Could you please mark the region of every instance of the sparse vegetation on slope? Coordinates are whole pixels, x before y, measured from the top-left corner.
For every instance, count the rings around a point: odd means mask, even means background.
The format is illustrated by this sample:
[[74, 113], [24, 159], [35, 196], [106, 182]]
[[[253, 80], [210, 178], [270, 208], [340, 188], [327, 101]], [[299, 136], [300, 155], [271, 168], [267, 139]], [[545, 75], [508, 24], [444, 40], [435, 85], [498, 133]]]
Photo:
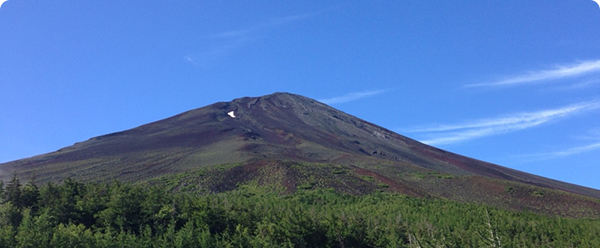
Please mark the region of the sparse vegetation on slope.
[[[50, 153], [7, 163], [0, 164], [0, 171], [15, 172], [22, 178], [36, 177], [40, 183], [57, 182], [70, 178], [87, 183], [105, 183], [113, 180], [159, 186], [176, 193], [191, 192], [198, 194], [224, 193], [250, 185], [261, 185], [280, 189], [288, 195], [309, 190], [333, 189], [338, 193], [362, 196], [380, 192], [424, 198], [446, 199], [512, 210], [525, 210], [543, 214], [577, 218], [600, 218], [600, 191], [533, 175], [451, 153], [418, 142], [305, 97], [284, 93], [276, 93], [271, 95], [236, 99], [230, 102], [221, 102], [186, 112], [132, 129], [96, 137]], [[0, 179], [10, 180], [10, 175], [0, 173]], [[233, 110], [236, 117], [228, 115]]]
[[288, 195], [300, 190], [332, 189], [337, 192], [355, 195], [366, 195], [377, 192], [395, 193], [424, 198], [439, 198], [486, 205], [519, 211], [524, 210], [545, 214], [577, 218], [600, 218], [600, 200], [592, 198], [525, 184], [490, 179], [474, 176], [450, 176], [435, 172], [400, 173], [392, 167], [380, 166], [349, 166], [324, 163], [303, 163], [276, 160], [244, 164], [225, 165], [205, 167], [186, 172], [161, 176], [142, 183], [162, 187], [173, 192], [191, 192], [197, 194], [220, 193], [237, 189], [246, 185], [261, 185], [280, 189]]

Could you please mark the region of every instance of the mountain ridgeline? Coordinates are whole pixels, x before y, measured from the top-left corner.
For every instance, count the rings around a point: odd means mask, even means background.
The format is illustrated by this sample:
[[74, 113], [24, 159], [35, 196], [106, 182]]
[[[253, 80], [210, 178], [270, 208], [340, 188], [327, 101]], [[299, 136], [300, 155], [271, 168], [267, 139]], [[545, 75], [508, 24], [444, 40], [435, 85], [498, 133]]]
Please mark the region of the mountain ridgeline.
[[379, 191], [399, 193], [417, 197], [442, 198], [465, 202], [487, 204], [510, 209], [531, 211], [575, 217], [600, 217], [600, 191], [522, 172], [455, 154], [426, 145], [345, 113], [312, 99], [288, 93], [276, 93], [266, 96], [241, 98], [228, 102], [221, 102], [182, 113], [172, 117], [128, 130], [96, 137], [50, 153], [11, 162], [0, 164], [1, 180], [8, 181], [13, 171], [24, 180], [34, 175], [38, 183], [57, 182], [70, 178], [86, 182], [107, 182], [115, 179], [126, 182], [139, 182], [168, 185], [173, 190], [189, 190], [201, 193], [225, 192], [246, 184], [270, 185], [291, 192], [321, 188], [332, 188], [339, 192], [361, 195]]

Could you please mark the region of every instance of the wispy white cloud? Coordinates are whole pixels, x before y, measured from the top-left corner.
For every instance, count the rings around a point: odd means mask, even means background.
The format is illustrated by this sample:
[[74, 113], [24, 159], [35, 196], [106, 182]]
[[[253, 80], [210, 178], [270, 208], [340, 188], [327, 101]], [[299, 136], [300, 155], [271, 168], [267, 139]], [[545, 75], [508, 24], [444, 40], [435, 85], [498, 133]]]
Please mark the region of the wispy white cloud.
[[570, 90], [578, 90], [587, 89], [593, 87], [595, 87], [600, 84], [600, 78], [596, 77], [597, 78], [592, 78], [584, 80], [564, 86], [558, 86], [554, 88], [550, 89], [551, 90], [557, 90], [561, 91]]
[[312, 16], [312, 14], [307, 14], [305, 15], [295, 15], [279, 18], [274, 18], [268, 21], [252, 26], [240, 29], [230, 30], [211, 35], [210, 34], [209, 38], [232, 38], [250, 35], [261, 30], [281, 25], [295, 21], [301, 20]]
[[342, 96], [335, 97], [326, 99], [323, 99], [317, 100], [326, 104], [333, 104], [344, 103], [357, 100], [382, 94], [390, 90], [372, 90], [374, 91], [369, 91], [355, 92], [349, 93]]
[[516, 131], [534, 127], [554, 120], [567, 117], [582, 112], [600, 108], [600, 102], [587, 102], [567, 106], [559, 108], [526, 113], [518, 113], [508, 116], [490, 119], [485, 119], [477, 120], [461, 124], [451, 125], [440, 125], [429, 127], [411, 129], [406, 131], [416, 133], [424, 133], [431, 138], [421, 141], [424, 143], [432, 145], [439, 145], [455, 143], [463, 141], [487, 136]]
[[527, 122], [485, 127], [487, 128], [476, 128], [457, 131], [448, 132], [433, 134], [434, 138], [429, 139], [421, 141], [426, 144], [433, 145], [439, 145], [450, 144], [482, 137], [515, 131], [529, 128], [534, 127], [549, 121], [550, 120], [538, 120], [536, 121]]
[[581, 103], [567, 106], [556, 109], [544, 110], [535, 112], [523, 113], [519, 113], [504, 117], [489, 119], [482, 119], [467, 123], [452, 125], [441, 125], [430, 127], [418, 128], [410, 131], [417, 132], [446, 131], [454, 130], [467, 129], [493, 127], [504, 126], [523, 123], [536, 123], [539, 121], [547, 121], [558, 117], [562, 117], [576, 112], [582, 110], [600, 107], [600, 102], [589, 102], [585, 103]]
[[556, 66], [556, 68], [549, 70], [532, 71], [525, 74], [510, 77], [500, 81], [488, 83], [469, 84], [464, 87], [475, 87], [504, 86], [526, 84], [536, 83], [564, 78], [580, 76], [586, 74], [596, 72], [600, 72], [600, 60], [596, 60], [592, 61], [586, 61], [571, 65], [564, 65]]
[[582, 136], [575, 136], [574, 138], [581, 141], [583, 141], [587, 144], [582, 145], [569, 147], [564, 149], [551, 152], [537, 153], [533, 154], [519, 155], [519, 157], [529, 159], [534, 161], [551, 159], [570, 156], [589, 152], [597, 150], [600, 150], [600, 127], [589, 129], [586, 134]]
[[189, 55], [183, 56], [184, 61], [188, 62], [196, 66], [205, 67], [223, 57], [227, 56], [240, 47], [244, 45], [248, 41], [245, 39], [239, 39], [226, 43], [220, 44], [212, 47], [196, 55]]
[[600, 150], [600, 142], [595, 142], [597, 143], [588, 144], [583, 146], [573, 147], [562, 150], [552, 152], [524, 155], [521, 156], [524, 157], [530, 158], [533, 160], [543, 160], [556, 158], [561, 157], [565, 157], [579, 154], [597, 150]]
[[596, 127], [589, 130], [588, 129], [588, 134], [585, 136], [581, 138], [584, 139], [591, 140], [589, 139], [596, 140], [600, 140], [600, 127]]
[[600, 149], [600, 141], [596, 143], [590, 144], [588, 145], [570, 148], [562, 151], [558, 151], [551, 153], [547, 155], [554, 156], [568, 156], [576, 154], [578, 154], [595, 150]]
[[262, 23], [244, 28], [225, 31], [207, 36], [204, 41], [207, 42], [206, 49], [205, 51], [197, 54], [183, 56], [183, 60], [196, 66], [200, 66], [204, 67], [223, 57], [230, 55], [232, 52], [257, 39], [257, 33], [282, 25], [307, 18], [314, 14], [307, 14], [305, 15], [294, 15], [278, 18], [274, 18]]

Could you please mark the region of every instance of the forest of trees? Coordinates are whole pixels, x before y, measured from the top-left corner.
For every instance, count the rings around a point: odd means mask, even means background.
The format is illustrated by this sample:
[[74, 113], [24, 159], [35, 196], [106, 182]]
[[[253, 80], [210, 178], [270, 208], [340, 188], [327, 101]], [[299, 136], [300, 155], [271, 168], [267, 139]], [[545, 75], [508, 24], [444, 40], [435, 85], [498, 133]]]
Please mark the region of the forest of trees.
[[32, 182], [22, 183], [14, 176], [11, 181], [2, 184], [0, 211], [0, 247], [244, 247], [600, 247], [600, 220], [563, 218], [526, 212], [514, 212], [481, 205], [469, 204], [440, 199], [425, 199], [385, 193], [356, 196], [341, 194], [329, 189], [301, 190], [292, 194], [283, 194], [277, 190], [254, 185], [244, 185], [231, 192], [200, 195], [182, 192], [175, 193], [156, 186], [115, 182], [103, 184], [85, 184], [69, 179], [60, 184], [49, 184], [39, 187]]

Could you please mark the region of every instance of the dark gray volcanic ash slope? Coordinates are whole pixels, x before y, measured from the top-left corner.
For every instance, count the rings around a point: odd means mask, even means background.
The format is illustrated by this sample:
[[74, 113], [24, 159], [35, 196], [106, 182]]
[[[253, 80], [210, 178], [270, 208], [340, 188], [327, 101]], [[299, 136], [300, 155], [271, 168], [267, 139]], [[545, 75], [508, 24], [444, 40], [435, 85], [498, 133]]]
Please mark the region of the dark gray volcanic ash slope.
[[[563, 195], [573, 194], [600, 199], [600, 191], [537, 176], [455, 154], [426, 145], [340, 111], [312, 99], [288, 93], [276, 93], [267, 96], [238, 98], [230, 102], [221, 102], [179, 114], [175, 116], [128, 130], [96, 137], [50, 153], [1, 164], [2, 180], [8, 180], [14, 170], [23, 179], [35, 172], [38, 182], [59, 181], [69, 177], [84, 181], [106, 181], [114, 179], [133, 182], [146, 180], [160, 176], [219, 165], [257, 166], [266, 161], [282, 164], [329, 164], [343, 167], [355, 176], [353, 180], [361, 180], [367, 177], [372, 178], [374, 183], [392, 185], [389, 189], [421, 195], [434, 196], [477, 202], [479, 196], [514, 197], [536, 201], [540, 198], [528, 198], [534, 192], [547, 190], [546, 198], [551, 196], [560, 200]], [[304, 180], [296, 170], [284, 166], [290, 179], [287, 187], [293, 187]], [[231, 111], [236, 117], [228, 116]]]

